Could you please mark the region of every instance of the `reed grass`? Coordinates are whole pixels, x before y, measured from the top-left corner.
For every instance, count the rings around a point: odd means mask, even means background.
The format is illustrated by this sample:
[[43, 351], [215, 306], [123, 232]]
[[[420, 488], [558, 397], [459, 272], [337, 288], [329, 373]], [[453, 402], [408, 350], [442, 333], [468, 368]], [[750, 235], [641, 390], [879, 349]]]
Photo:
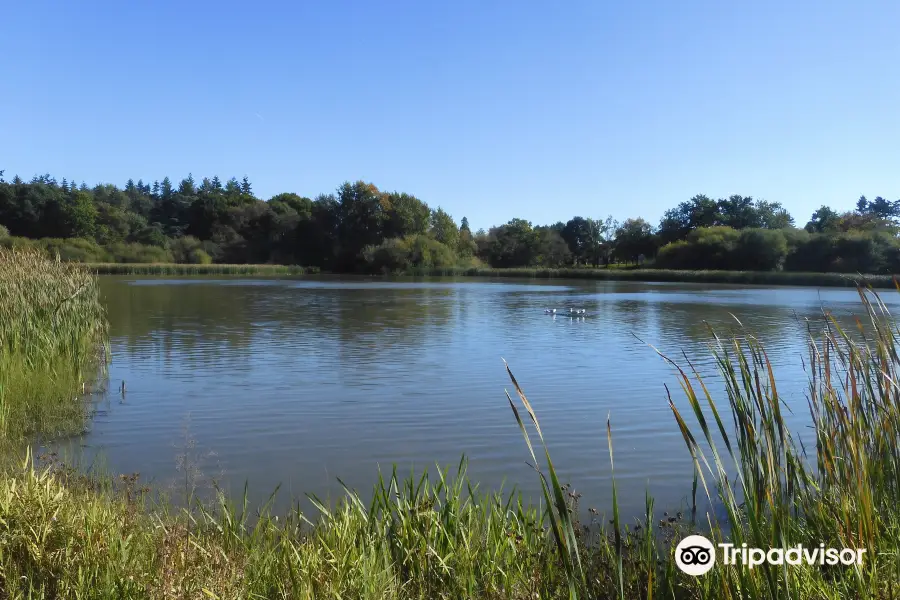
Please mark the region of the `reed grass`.
[[105, 311], [100, 301], [97, 279], [77, 265], [47, 259], [37, 252], [0, 249], [0, 439], [19, 439], [33, 433], [63, 433], [77, 431], [83, 427], [84, 406], [80, 399], [84, 383], [93, 381], [98, 368], [105, 367], [107, 331]]
[[[877, 288], [893, 288], [893, 276], [872, 274], [823, 273], [731, 271], [702, 271], [620, 268], [601, 269], [587, 268], [497, 268], [447, 267], [411, 269], [403, 274], [410, 276], [494, 277], [603, 280], [632, 281], [716, 283], [771, 285], [838, 287], [854, 287], [859, 283]], [[229, 265], [225, 264], [125, 263], [85, 263], [85, 267], [95, 274], [126, 275], [307, 275], [320, 273], [318, 268], [292, 265], [250, 264]]]
[[83, 265], [93, 273], [101, 275], [299, 275], [317, 273], [319, 269], [303, 267], [294, 265], [258, 264], [186, 264], [164, 263], [86, 263]]
[[873, 275], [838, 273], [814, 273], [775, 271], [719, 271], [617, 268], [604, 269], [582, 268], [501, 268], [429, 268], [408, 270], [405, 274], [415, 276], [456, 276], [501, 278], [506, 277], [544, 279], [575, 279], [629, 281], [706, 283], [802, 286], [841, 287], [855, 287], [858, 283], [877, 288], [893, 288], [893, 279], [891, 275]]
[[[36, 463], [30, 455], [0, 477], [0, 582], [5, 598], [617, 598], [666, 599], [759, 598], [898, 598], [900, 582], [900, 356], [897, 351], [900, 332], [875, 292], [860, 288], [862, 315], [856, 332], [845, 331], [830, 317], [822, 331], [809, 329], [809, 412], [816, 446], [804, 449], [784, 423], [786, 410], [764, 347], [748, 332], [714, 338], [713, 348], [724, 383], [724, 399], [690, 365], [659, 354], [674, 367], [684, 398], [665, 397], [695, 468], [689, 517], [660, 515], [648, 490], [643, 514], [629, 520], [618, 505], [615, 484], [613, 426], [608, 416], [606, 430], [613, 503], [610, 520], [591, 512], [590, 523], [580, 522], [579, 495], [560, 480], [534, 406], [507, 365], [513, 393], [506, 396], [543, 492], [538, 506], [525, 504], [518, 493], [483, 493], [467, 478], [465, 459], [454, 472], [444, 468], [402, 478], [395, 471], [380, 475], [369, 500], [350, 488], [333, 506], [311, 496], [317, 514], [294, 509], [283, 515], [273, 514], [269, 504], [251, 512], [246, 493], [237, 503], [218, 492], [215, 502], [175, 508], [151, 495], [134, 474], [115, 481], [87, 476], [54, 460]], [[862, 567], [804, 565], [748, 567], [718, 564], [703, 577], [689, 577], [675, 568], [674, 547], [684, 535], [700, 531], [715, 541], [769, 548], [795, 545], [867, 548]]]

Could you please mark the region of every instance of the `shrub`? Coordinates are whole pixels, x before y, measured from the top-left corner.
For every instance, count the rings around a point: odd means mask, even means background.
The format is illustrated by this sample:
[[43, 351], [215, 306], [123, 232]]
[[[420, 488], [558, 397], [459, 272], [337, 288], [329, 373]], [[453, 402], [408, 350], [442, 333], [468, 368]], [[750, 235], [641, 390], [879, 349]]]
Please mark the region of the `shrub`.
[[148, 245], [136, 243], [119, 243], [108, 246], [107, 249], [113, 262], [120, 263], [168, 263], [173, 261], [172, 256], [170, 252], [164, 248], [153, 245]]
[[185, 236], [171, 241], [169, 249], [173, 258], [176, 263], [201, 264], [209, 264], [213, 261], [207, 252], [203, 250], [201, 241], [192, 236]]
[[453, 267], [457, 262], [457, 257], [453, 250], [444, 244], [427, 235], [415, 235], [402, 238], [390, 238], [378, 245], [371, 245], [364, 248], [361, 254], [366, 270], [370, 272], [379, 272], [394, 273], [416, 268]]
[[56, 238], [47, 238], [37, 241], [43, 247], [48, 257], [54, 258], [58, 255], [62, 261], [79, 262], [106, 262], [110, 259], [105, 249], [91, 239], [75, 238], [60, 239]]
[[732, 268], [757, 271], [782, 270], [788, 253], [788, 245], [784, 235], [780, 230], [754, 229], [741, 230], [736, 249], [732, 257]]
[[212, 264], [212, 259], [208, 253], [201, 248], [197, 248], [190, 251], [190, 263], [203, 265]]
[[374, 272], [398, 272], [409, 268], [409, 250], [404, 241], [398, 238], [391, 238], [376, 246], [372, 244], [363, 249], [363, 258], [366, 264], [367, 270]]

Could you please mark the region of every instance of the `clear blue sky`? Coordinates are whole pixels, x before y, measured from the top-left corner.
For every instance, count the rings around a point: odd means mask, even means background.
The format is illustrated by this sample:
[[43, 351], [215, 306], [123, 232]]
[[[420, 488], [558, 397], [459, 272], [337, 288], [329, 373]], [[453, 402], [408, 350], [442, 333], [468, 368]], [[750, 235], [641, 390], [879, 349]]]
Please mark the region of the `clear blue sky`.
[[384, 189], [406, 191], [481, 228], [519, 217], [541, 224], [581, 216], [642, 216], [656, 224], [664, 210], [700, 192], [715, 197], [738, 193], [784, 203], [801, 226], [821, 203], [849, 210], [860, 194], [900, 199], [900, 2], [799, 1], [709, 2], [493, 2], [458, 0], [451, 2], [245, 2], [157, 1], [49, 2], [30, 0], [5, 4], [0, 22], [0, 169], [27, 177], [44, 172], [93, 184], [194, 176], [249, 177], [260, 197], [290, 190], [309, 196], [332, 191], [344, 180], [365, 179]]

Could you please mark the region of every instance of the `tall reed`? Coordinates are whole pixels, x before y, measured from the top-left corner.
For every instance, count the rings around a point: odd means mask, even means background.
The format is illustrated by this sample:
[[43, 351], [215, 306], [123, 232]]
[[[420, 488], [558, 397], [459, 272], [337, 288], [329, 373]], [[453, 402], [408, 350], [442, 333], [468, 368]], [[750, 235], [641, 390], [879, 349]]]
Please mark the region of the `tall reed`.
[[186, 264], [164, 263], [85, 263], [85, 267], [95, 274], [108, 275], [236, 275], [300, 275], [319, 272], [317, 268], [309, 268], [293, 265], [259, 264]]
[[78, 265], [49, 260], [37, 252], [0, 249], [0, 437], [10, 439], [38, 432], [72, 431], [82, 426], [83, 406], [79, 399], [85, 382], [93, 379], [96, 369], [104, 367], [107, 350], [107, 324], [96, 278]]
[[[673, 542], [693, 530], [700, 530], [714, 542], [766, 549], [797, 546], [866, 549], [864, 564], [851, 567], [810, 565], [720, 565], [696, 580], [673, 572], [672, 546], [663, 545], [664, 558], [660, 561], [653, 552], [628, 556], [622, 547], [617, 505], [613, 507], [612, 537], [618, 562], [637, 561], [618, 587], [618, 597], [781, 598], [895, 598], [900, 588], [900, 378], [899, 329], [875, 291], [859, 287], [865, 321], [858, 318], [856, 336], [844, 330], [830, 314], [822, 331], [809, 330], [809, 409], [815, 440], [813, 455], [796, 440], [784, 421], [788, 409], [778, 391], [772, 365], [761, 343], [746, 331], [725, 340], [714, 335], [713, 351], [724, 381], [730, 424], [724, 416], [705, 381], [686, 358], [684, 367], [660, 353], [676, 370], [694, 428], [669, 393], [668, 403], [695, 467], [694, 511], [698, 479], [709, 505], [721, 507], [721, 512], [711, 509], [673, 537]], [[585, 597], [605, 596], [590, 580], [567, 570], [570, 584]], [[512, 373], [510, 378], [540, 437], [539, 421]], [[548, 509], [566, 530], [567, 511], [548, 501]], [[533, 444], [513, 406], [529, 451]], [[554, 480], [547, 498], [563, 491]], [[565, 561], [570, 548], [559, 548]]]

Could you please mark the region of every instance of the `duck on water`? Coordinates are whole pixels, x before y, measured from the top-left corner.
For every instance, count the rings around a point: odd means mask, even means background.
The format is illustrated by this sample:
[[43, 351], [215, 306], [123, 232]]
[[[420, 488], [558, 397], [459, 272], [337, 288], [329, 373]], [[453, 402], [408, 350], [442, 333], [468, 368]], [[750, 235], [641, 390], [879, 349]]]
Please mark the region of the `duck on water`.
[[[586, 309], [579, 309], [569, 308], [567, 314], [570, 316], [586, 316]], [[557, 309], [553, 308], [553, 309], [548, 308], [544, 310], [545, 314], [550, 314], [554, 315], [557, 313]]]

